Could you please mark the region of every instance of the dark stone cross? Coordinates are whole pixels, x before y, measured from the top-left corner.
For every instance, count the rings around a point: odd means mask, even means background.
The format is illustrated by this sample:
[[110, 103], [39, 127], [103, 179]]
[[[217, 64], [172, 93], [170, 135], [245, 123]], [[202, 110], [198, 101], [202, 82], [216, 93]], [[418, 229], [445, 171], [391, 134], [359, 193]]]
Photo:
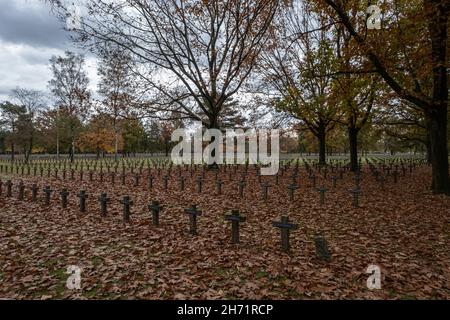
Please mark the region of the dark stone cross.
[[398, 181], [398, 172], [396, 169], [393, 173], [394, 183], [397, 183]]
[[405, 166], [404, 168], [403, 164], [401, 168], [402, 172], [402, 175], [405, 176], [406, 176], [406, 172], [407, 170]]
[[60, 191], [61, 200], [61, 204], [62, 208], [67, 208], [67, 202], [69, 201], [67, 201], [69, 193], [67, 190], [68, 189], [62, 189], [61, 193]]
[[332, 178], [333, 184], [333, 188], [336, 188], [336, 184], [338, 177], [334, 176]]
[[241, 222], [245, 222], [247, 217], [241, 216], [238, 210], [232, 210], [231, 214], [225, 215], [225, 220], [230, 221], [231, 221], [232, 225], [232, 243], [236, 244], [239, 243], [239, 227]]
[[286, 216], [282, 216], [280, 221], [275, 221], [273, 222], [273, 226], [279, 228], [281, 231], [281, 246], [283, 251], [288, 252], [290, 247], [289, 240], [290, 230], [298, 229], [298, 225], [289, 222], [289, 218]]
[[137, 187], [139, 186], [140, 176], [137, 172], [134, 176], [134, 186]]
[[328, 189], [324, 186], [322, 186], [316, 190], [319, 191], [320, 195], [320, 204], [323, 205], [325, 201], [325, 194]]
[[160, 212], [163, 208], [158, 201], [152, 201], [152, 203], [148, 205], [148, 207], [152, 214], [152, 222], [154, 226], [159, 226], [159, 216]]
[[390, 176], [390, 173], [391, 169], [392, 168], [388, 167], [384, 170], [387, 172], [387, 176]]
[[86, 200], [88, 197], [85, 190], [81, 190], [77, 195], [79, 198], [79, 206], [80, 212], [83, 212], [83, 214], [86, 210]]
[[272, 186], [266, 182], [262, 184], [262, 188], [263, 198], [265, 200], [267, 200], [268, 196], [268, 189]]
[[378, 180], [378, 181], [380, 184], [382, 189], [384, 190], [384, 184], [385, 180], [384, 176], [380, 175], [377, 180]]
[[33, 184], [31, 188], [32, 194], [32, 196], [31, 201], [34, 202], [37, 200], [37, 193], [39, 189], [38, 188], [37, 184]]
[[128, 223], [130, 220], [130, 206], [133, 205], [133, 201], [131, 200], [129, 196], [124, 196], [120, 203], [123, 204], [123, 221], [124, 223]]
[[168, 183], [169, 177], [166, 175], [164, 175], [163, 178], [163, 188], [166, 192], [168, 189]]
[[239, 186], [239, 194], [241, 198], [243, 197], [244, 193], [244, 189], [246, 185], [246, 183], [244, 179], [240, 180], [238, 184]]
[[291, 176], [292, 180], [292, 184], [295, 185], [297, 184], [297, 175], [295, 174]]
[[5, 182], [6, 189], [7, 187], [6, 197], [11, 197], [12, 195], [12, 186], [13, 184], [11, 180], [7, 180], [6, 184]]
[[110, 199], [108, 198], [106, 193], [102, 193], [98, 199], [100, 203], [101, 211], [101, 215], [102, 217], [106, 216], [107, 212], [107, 203], [108, 203]]
[[222, 187], [223, 183], [220, 178], [216, 181], [216, 190], [218, 195], [221, 195], [222, 193]]
[[199, 211], [196, 206], [197, 205], [192, 205], [190, 208], [186, 209], [185, 208], [185, 213], [189, 214], [190, 226], [190, 233], [193, 235], [197, 235], [197, 216], [200, 216], [202, 213], [202, 211]]
[[18, 200], [21, 201], [23, 200], [24, 196], [24, 191], [25, 187], [24, 186], [23, 181], [20, 181], [18, 187]]
[[294, 193], [298, 188], [299, 187], [295, 184], [292, 184], [287, 187], [289, 191], [289, 195], [290, 201], [293, 201], [294, 199]]
[[154, 178], [150, 173], [147, 178], [148, 188], [150, 190], [151, 190], [153, 186], [153, 182]]
[[49, 186], [45, 186], [43, 190], [43, 191], [45, 195], [44, 201], [45, 205], [49, 205], [50, 203], [50, 198], [51, 194], [53, 191]]
[[180, 191], [184, 191], [185, 186], [184, 185], [185, 180], [184, 176], [182, 176], [180, 175], [178, 179], [179, 181], [179, 183]]
[[201, 193], [202, 192], [202, 188], [203, 178], [204, 177], [200, 176], [196, 179], [197, 185], [197, 189], [198, 193]]
[[316, 186], [316, 177], [315, 175], [311, 175], [309, 178], [312, 183], [312, 187], [315, 188]]
[[356, 189], [350, 191], [353, 195], [353, 206], [355, 207], [359, 207], [359, 196], [361, 192], [362, 191], [358, 188], [354, 188]]

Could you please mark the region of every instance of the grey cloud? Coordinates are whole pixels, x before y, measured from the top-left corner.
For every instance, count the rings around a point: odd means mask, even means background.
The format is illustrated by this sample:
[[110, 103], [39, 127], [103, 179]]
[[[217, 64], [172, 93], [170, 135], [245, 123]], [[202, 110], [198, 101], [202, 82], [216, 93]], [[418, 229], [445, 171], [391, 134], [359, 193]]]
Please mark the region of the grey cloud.
[[63, 25], [55, 17], [51, 15], [49, 6], [42, 1], [35, 0], [28, 1], [18, 0], [20, 1], [0, 0], [0, 39], [6, 42], [18, 44], [24, 44], [36, 47], [64, 48], [68, 46], [69, 40], [67, 32], [63, 30]]

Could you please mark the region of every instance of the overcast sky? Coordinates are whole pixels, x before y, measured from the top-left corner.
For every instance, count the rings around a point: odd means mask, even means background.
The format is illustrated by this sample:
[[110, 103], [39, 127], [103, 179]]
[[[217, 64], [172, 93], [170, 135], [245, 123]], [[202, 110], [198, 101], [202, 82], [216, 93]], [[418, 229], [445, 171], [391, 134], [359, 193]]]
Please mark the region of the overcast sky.
[[[77, 51], [71, 44], [67, 32], [63, 30], [63, 25], [50, 13], [49, 6], [40, 0], [0, 0], [0, 101], [9, 100], [10, 90], [19, 87], [48, 91], [47, 82], [52, 78], [48, 60], [54, 55], [63, 55], [66, 49]], [[96, 59], [89, 56], [86, 60], [86, 68], [91, 81], [90, 86], [92, 90], [96, 90]]]

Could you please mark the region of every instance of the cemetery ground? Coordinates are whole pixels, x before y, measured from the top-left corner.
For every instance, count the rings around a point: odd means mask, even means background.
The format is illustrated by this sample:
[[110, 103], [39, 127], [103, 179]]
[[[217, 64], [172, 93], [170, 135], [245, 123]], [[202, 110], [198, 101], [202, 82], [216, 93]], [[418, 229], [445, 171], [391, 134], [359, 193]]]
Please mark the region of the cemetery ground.
[[[106, 172], [100, 178], [99, 167], [90, 177], [86, 168], [81, 178], [79, 167], [71, 178], [68, 168], [63, 179], [62, 169], [39, 172], [4, 168], [1, 173], [0, 218], [0, 298], [5, 299], [450, 299], [450, 197], [443, 195], [434, 195], [430, 190], [430, 167], [421, 163], [408, 167], [407, 162], [375, 162], [364, 164], [358, 177], [336, 164], [325, 170], [317, 166], [291, 162], [280, 171], [277, 184], [274, 177], [258, 176], [254, 167], [250, 165], [245, 175], [243, 167], [221, 169], [216, 178], [216, 171], [189, 167], [150, 169], [151, 185], [148, 168], [126, 168], [125, 185], [121, 179], [121, 170]], [[273, 226], [283, 215], [299, 227], [290, 231], [290, 251], [285, 253], [280, 247], [280, 229]], [[368, 290], [366, 271], [369, 265], [378, 265], [382, 271], [381, 290]], [[71, 264], [81, 267], [81, 290], [71, 290], [66, 287], [67, 269]], [[234, 209], [247, 219], [239, 224], [239, 243], [232, 243], [231, 223], [224, 215]], [[196, 236], [190, 232], [189, 215], [184, 211], [194, 204], [203, 212], [197, 217]], [[160, 203], [159, 225], [154, 225], [149, 205], [153, 200]], [[124, 221], [122, 200], [126, 194], [131, 200], [129, 222]], [[107, 214], [102, 216], [99, 195], [107, 192]], [[78, 193], [84, 189], [87, 195], [84, 213], [80, 209]], [[63, 208], [60, 192], [67, 188], [67, 207]], [[47, 205], [43, 190], [46, 185], [53, 191]], [[35, 183], [37, 187], [36, 199], [32, 199], [31, 187]], [[354, 204], [354, 190], [359, 190], [358, 204]], [[23, 200], [18, 187], [21, 180], [24, 186]], [[12, 181], [11, 194], [8, 194], [7, 179]], [[241, 196], [239, 186], [243, 176], [245, 181]], [[326, 189], [322, 201], [318, 188]], [[291, 199], [289, 186], [296, 185]], [[267, 182], [267, 197], [263, 192]], [[223, 183], [218, 188], [217, 179]]]

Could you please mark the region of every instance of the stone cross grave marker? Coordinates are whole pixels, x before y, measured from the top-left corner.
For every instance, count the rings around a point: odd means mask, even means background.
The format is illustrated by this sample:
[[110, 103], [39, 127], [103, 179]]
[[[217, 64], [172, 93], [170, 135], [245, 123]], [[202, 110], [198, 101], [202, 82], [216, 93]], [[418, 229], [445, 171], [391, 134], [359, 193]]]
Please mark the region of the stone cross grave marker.
[[244, 194], [244, 189], [246, 185], [246, 183], [243, 177], [239, 182], [238, 184], [239, 188], [239, 195], [242, 199]]
[[140, 180], [140, 176], [137, 172], [134, 176], [134, 187], [138, 187], [139, 185]]
[[20, 181], [18, 187], [18, 200], [21, 201], [23, 200], [24, 196], [24, 191], [25, 187], [24, 186], [23, 181]]
[[292, 184], [287, 187], [289, 191], [289, 197], [290, 201], [293, 201], [294, 199], [294, 195], [295, 191], [299, 188], [298, 187], [296, 184]]
[[168, 189], [168, 183], [169, 177], [166, 175], [164, 175], [163, 178], [163, 187], [164, 191], [167, 191]]
[[179, 181], [179, 185], [180, 191], [184, 191], [185, 185], [185, 177], [181, 175], [180, 175], [178, 179]]
[[102, 193], [98, 199], [100, 203], [101, 212], [101, 216], [104, 217], [107, 215], [107, 203], [108, 203], [110, 199], [108, 198], [106, 193]]
[[332, 178], [333, 184], [332, 185], [334, 190], [336, 188], [336, 184], [338, 177], [337, 176], [333, 176]]
[[200, 216], [202, 213], [202, 211], [198, 210], [195, 204], [190, 207], [191, 208], [185, 209], [185, 214], [186, 212], [189, 216], [190, 226], [190, 233], [193, 235], [197, 235], [197, 216]]
[[232, 210], [231, 214], [229, 214], [225, 215], [225, 220], [230, 221], [231, 221], [232, 227], [232, 243], [235, 244], [239, 243], [239, 231], [240, 223], [241, 223], [246, 221], [246, 217], [240, 215], [239, 211], [237, 210]]
[[60, 192], [61, 200], [61, 204], [62, 208], [67, 208], [68, 198], [69, 192], [65, 188]]
[[218, 180], [217, 178], [216, 185], [216, 191], [218, 195], [221, 195], [222, 193], [222, 187], [223, 183], [220, 178]]
[[153, 188], [153, 182], [154, 178], [152, 174], [149, 174], [147, 178], [147, 183], [149, 191], [150, 190]]
[[37, 201], [37, 194], [39, 189], [38, 188], [37, 184], [34, 183], [31, 188], [32, 194], [32, 196], [31, 201], [33, 202]]
[[325, 202], [325, 194], [328, 189], [324, 186], [322, 186], [316, 190], [320, 193], [320, 203], [322, 206]]
[[393, 175], [393, 178], [395, 185], [398, 181], [398, 172], [399, 171], [395, 170], [392, 175]]
[[12, 188], [13, 184], [11, 180], [7, 180], [7, 183], [6, 181], [5, 185], [7, 189], [6, 193], [6, 197], [11, 197], [12, 195]]
[[203, 178], [203, 176], [198, 176], [196, 180], [197, 184], [197, 192], [200, 193], [202, 192]]
[[80, 212], [84, 213], [86, 210], [86, 200], [88, 197], [85, 190], [81, 190], [77, 195], [79, 199], [79, 208]]
[[152, 201], [148, 206], [148, 207], [152, 214], [152, 222], [154, 226], [159, 226], [159, 218], [160, 212], [163, 208], [158, 201]]
[[45, 194], [44, 201], [45, 205], [49, 205], [50, 203], [50, 198], [51, 194], [53, 191], [49, 186], [45, 186], [43, 190], [44, 194]]
[[281, 231], [281, 247], [283, 251], [288, 252], [290, 248], [289, 238], [290, 232], [290, 230], [298, 229], [298, 225], [293, 223], [289, 222], [289, 218], [286, 216], [282, 216], [280, 221], [275, 221], [273, 222], [273, 226], [280, 229]]
[[130, 206], [133, 205], [133, 201], [131, 200], [129, 196], [124, 196], [120, 203], [123, 204], [123, 221], [124, 223], [128, 223], [130, 220]]
[[262, 190], [263, 200], [267, 200], [268, 196], [268, 189], [272, 186], [267, 182], [266, 182], [262, 184]]
[[310, 176], [309, 177], [309, 178], [312, 183], [312, 187], [315, 188], [316, 186], [316, 175], [314, 174]]

